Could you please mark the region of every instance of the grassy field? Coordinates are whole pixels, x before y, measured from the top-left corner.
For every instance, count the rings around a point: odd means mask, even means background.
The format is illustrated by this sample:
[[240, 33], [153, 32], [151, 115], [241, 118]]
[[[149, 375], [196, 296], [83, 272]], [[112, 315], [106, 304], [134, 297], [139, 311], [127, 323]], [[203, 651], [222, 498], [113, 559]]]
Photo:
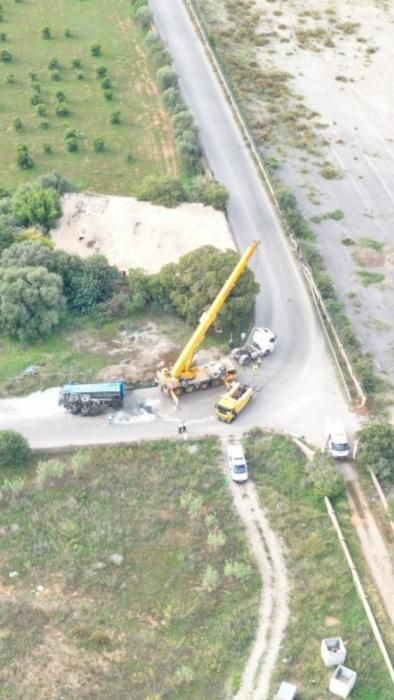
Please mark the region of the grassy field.
[[[55, 4], [49, 0], [41, 0], [38, 4], [30, 0], [19, 3], [3, 0], [1, 13], [0, 32], [6, 35], [6, 39], [0, 42], [0, 49], [12, 53], [12, 62], [0, 62], [0, 83], [1, 87], [0, 124], [2, 135], [0, 142], [0, 186], [12, 187], [56, 168], [84, 189], [115, 194], [132, 194], [139, 181], [146, 175], [174, 174], [177, 168], [169, 118], [161, 106], [159, 94], [144, 48], [142, 37], [132, 18], [130, 1], [126, 0], [96, 3], [91, 0], [58, 0]], [[32, 170], [20, 170], [16, 164], [16, 145], [24, 142], [30, 149], [36, 165]], [[30, 104], [34, 91], [30, 73], [36, 74], [46, 115], [38, 117], [37, 106]], [[68, 152], [64, 139], [65, 131], [76, 129], [79, 151]], [[67, 117], [58, 117], [55, 112], [59, 101], [55, 94], [63, 91], [70, 113]], [[101, 83], [104, 77], [112, 82], [113, 99], [106, 100]], [[103, 153], [95, 153], [92, 142], [98, 136], [105, 141]], [[54, 81], [47, 65], [56, 58], [60, 66]], [[121, 124], [110, 124], [110, 114], [117, 111], [121, 112]], [[101, 44], [101, 56], [93, 57], [89, 48], [94, 44]], [[107, 67], [107, 76], [98, 78], [95, 71], [101, 66]], [[42, 28], [49, 27], [52, 38], [42, 39]], [[16, 132], [13, 119], [20, 117], [23, 127]], [[81, 68], [73, 68], [71, 62], [76, 59], [81, 61]], [[44, 153], [44, 144], [49, 144], [54, 153]], [[40, 128], [41, 121], [48, 122], [49, 128]], [[67, 28], [72, 36], [64, 36]]]
[[[123, 360], [133, 360], [138, 367], [139, 358], [131, 355], [128, 343], [121, 349], [120, 341], [122, 331], [131, 334], [141, 332], [149, 325], [157, 328], [158, 337], [167, 338], [174, 342], [180, 351], [194, 330], [177, 317], [166, 314], [135, 314], [131, 317], [105, 322], [97, 318], [78, 318], [69, 316], [57, 332], [45, 341], [32, 344], [24, 344], [19, 341], [0, 336], [0, 396], [20, 395], [58, 385], [71, 380], [88, 381], [96, 379], [99, 371]], [[214, 346], [226, 345], [228, 339], [224, 336], [211, 335], [204, 340], [203, 348]], [[152, 354], [152, 371], [150, 376], [145, 362], [141, 380], [145, 381], [155, 375], [159, 358]], [[29, 376], [22, 376], [25, 369], [33, 364], [39, 369], [36, 374]], [[146, 359], [149, 352], [156, 351], [155, 347], [150, 348], [144, 340], [146, 351], [140, 353], [142, 359]], [[172, 358], [165, 356], [166, 361], [177, 358], [175, 349]]]
[[[306, 484], [304, 468], [305, 458], [293, 443], [281, 437], [258, 436], [248, 437], [247, 446], [251, 476], [256, 482], [262, 503], [267, 510], [273, 527], [282, 536], [286, 549], [288, 570], [291, 577], [290, 620], [274, 680], [274, 686], [284, 679], [295, 683], [303, 700], [327, 700], [330, 671], [324, 667], [320, 656], [320, 642], [325, 637], [342, 636], [349, 652], [345, 664], [358, 672], [358, 681], [352, 693], [353, 700], [389, 700], [392, 696], [392, 685], [387, 671], [352, 583], [351, 576], [322, 501], [315, 498]], [[334, 506], [341, 511], [341, 520], [347, 511], [347, 503], [343, 497]], [[358, 544], [352, 539], [355, 549]], [[390, 638], [385, 641], [390, 645]]]
[[[109, 698], [141, 700], [226, 698], [232, 675], [242, 670], [254, 632], [260, 584], [218, 463], [222, 453], [216, 439], [188, 443], [158, 442], [125, 448], [118, 447], [85, 451], [75, 460], [71, 454], [60, 458], [67, 469], [62, 476], [41, 478], [44, 470], [32, 468], [23, 491], [12, 498], [3, 499], [0, 550], [2, 597], [0, 648], [1, 699], [26, 700], [57, 698]], [[239, 579], [225, 574], [225, 562], [243, 562]], [[112, 555], [121, 555], [122, 560], [111, 561]]]

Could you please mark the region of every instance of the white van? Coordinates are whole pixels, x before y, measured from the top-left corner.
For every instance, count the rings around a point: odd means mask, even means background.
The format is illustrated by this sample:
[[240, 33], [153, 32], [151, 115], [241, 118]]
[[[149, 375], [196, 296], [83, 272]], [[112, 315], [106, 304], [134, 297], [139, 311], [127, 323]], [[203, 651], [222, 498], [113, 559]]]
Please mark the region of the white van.
[[247, 465], [242, 446], [240, 442], [230, 442], [228, 445], [228, 461], [232, 479], [237, 483], [245, 483], [248, 479], [248, 474]]
[[327, 451], [336, 459], [347, 459], [350, 453], [350, 449], [348, 439], [345, 431], [343, 427], [339, 422], [330, 426], [327, 436]]

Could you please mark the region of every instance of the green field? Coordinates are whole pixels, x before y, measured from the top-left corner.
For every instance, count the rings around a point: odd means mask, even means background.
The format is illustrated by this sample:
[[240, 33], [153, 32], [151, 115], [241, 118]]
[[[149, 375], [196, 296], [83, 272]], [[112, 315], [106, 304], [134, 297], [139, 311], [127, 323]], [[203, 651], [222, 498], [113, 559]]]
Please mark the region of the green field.
[[[38, 3], [28, 0], [19, 3], [2, 0], [0, 30], [7, 38], [0, 42], [0, 50], [12, 52], [12, 62], [0, 64], [0, 128], [2, 132], [0, 140], [0, 186], [12, 187], [56, 168], [83, 189], [122, 195], [132, 194], [142, 178], [148, 175], [175, 174], [177, 169], [173, 140], [168, 116], [161, 105], [158, 89], [144, 49], [142, 34], [134, 24], [129, 0], [114, 0], [98, 3], [91, 0], [42, 0]], [[16, 163], [16, 145], [24, 142], [31, 151], [36, 166], [30, 170], [21, 170]], [[35, 73], [47, 114], [45, 118], [37, 116], [37, 106], [32, 106], [33, 84], [29, 73]], [[95, 71], [101, 66], [108, 68], [107, 76], [112, 82], [113, 100], [107, 101]], [[70, 116], [60, 117], [55, 114], [58, 90], [63, 92], [70, 110]], [[79, 148], [78, 152], [68, 152], [64, 139], [65, 131], [76, 129]], [[48, 64], [54, 57], [60, 64], [58, 81], [52, 79]], [[92, 143], [99, 136], [106, 142], [103, 153], [95, 153]], [[110, 114], [120, 110], [122, 124], [110, 125]], [[90, 47], [96, 43], [102, 46], [102, 56], [91, 56]], [[18, 116], [24, 125], [20, 132], [15, 131], [13, 121]], [[52, 39], [42, 39], [41, 29], [49, 26]], [[81, 59], [81, 69], [71, 68], [72, 59]], [[53, 154], [43, 153], [43, 144], [50, 144]], [[44, 118], [49, 124], [49, 128], [43, 129], [38, 125]], [[65, 29], [70, 29], [71, 37], [65, 37]], [[76, 76], [83, 72], [82, 81]], [[15, 82], [8, 82], [10, 74]]]
[[[0, 563], [2, 603], [0, 610], [0, 696], [2, 700], [97, 699], [138, 700], [226, 698], [234, 675], [243, 669], [255, 629], [260, 583], [248, 550], [243, 531], [234, 513], [229, 490], [217, 463], [222, 457], [217, 439], [182, 443], [164, 441], [124, 448], [116, 447], [83, 451], [88, 460], [76, 469], [71, 455], [60, 457], [68, 470], [61, 476], [38, 480], [33, 465], [22, 493], [2, 500], [2, 535], [0, 539]], [[225, 571], [226, 562], [239, 562], [237, 577]], [[113, 554], [122, 555], [123, 561], [111, 562]]]
[[[256, 482], [260, 499], [266, 510], [275, 531], [282, 536], [286, 550], [286, 560], [291, 583], [290, 604], [291, 615], [274, 680], [274, 686], [284, 679], [295, 683], [303, 700], [327, 700], [330, 670], [325, 668], [320, 657], [320, 642], [325, 637], [342, 636], [348, 649], [346, 665], [357, 671], [358, 679], [351, 696], [355, 700], [391, 700], [392, 686], [388, 672], [373, 636], [363, 608], [355, 591], [350, 572], [321, 498], [315, 498], [306, 482], [305, 457], [292, 441], [279, 437], [264, 436], [258, 432], [247, 440], [247, 451], [251, 476]], [[348, 524], [351, 529], [346, 497], [337, 500], [334, 507], [340, 511], [342, 521], [347, 513]], [[389, 652], [393, 650], [394, 640], [392, 633], [387, 629], [386, 641]], [[352, 545], [358, 546], [352, 532]]]

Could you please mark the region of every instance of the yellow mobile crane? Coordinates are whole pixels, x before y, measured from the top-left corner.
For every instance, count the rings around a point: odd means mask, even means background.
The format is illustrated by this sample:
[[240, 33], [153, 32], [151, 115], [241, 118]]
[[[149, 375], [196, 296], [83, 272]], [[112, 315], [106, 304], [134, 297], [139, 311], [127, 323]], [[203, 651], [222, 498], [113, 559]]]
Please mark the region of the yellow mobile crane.
[[176, 400], [183, 393], [190, 393], [198, 389], [206, 389], [211, 386], [217, 386], [223, 383], [228, 385], [236, 379], [236, 370], [229, 362], [217, 362], [202, 366], [193, 364], [193, 359], [207, 332], [216, 319], [222, 307], [244, 271], [249, 261], [255, 252], [260, 242], [255, 240], [247, 249], [234, 269], [208, 310], [202, 314], [199, 324], [175, 363], [171, 368], [162, 368], [157, 375], [158, 383], [162, 391]]

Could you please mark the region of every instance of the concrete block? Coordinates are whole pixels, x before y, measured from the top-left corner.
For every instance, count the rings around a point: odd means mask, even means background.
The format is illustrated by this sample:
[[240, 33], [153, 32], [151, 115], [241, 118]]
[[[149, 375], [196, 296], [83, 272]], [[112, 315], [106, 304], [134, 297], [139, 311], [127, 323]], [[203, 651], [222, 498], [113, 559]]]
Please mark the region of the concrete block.
[[290, 683], [282, 682], [278, 691], [273, 700], [295, 700], [297, 692], [297, 687]]
[[333, 638], [323, 639], [321, 643], [321, 655], [325, 666], [330, 667], [335, 667], [344, 663], [346, 658], [346, 649], [341, 637]]
[[329, 687], [329, 691], [341, 698], [347, 698], [349, 695], [355, 684], [357, 676], [356, 672], [340, 664], [336, 669], [330, 680]]

